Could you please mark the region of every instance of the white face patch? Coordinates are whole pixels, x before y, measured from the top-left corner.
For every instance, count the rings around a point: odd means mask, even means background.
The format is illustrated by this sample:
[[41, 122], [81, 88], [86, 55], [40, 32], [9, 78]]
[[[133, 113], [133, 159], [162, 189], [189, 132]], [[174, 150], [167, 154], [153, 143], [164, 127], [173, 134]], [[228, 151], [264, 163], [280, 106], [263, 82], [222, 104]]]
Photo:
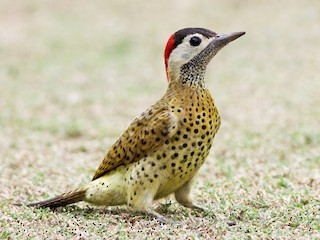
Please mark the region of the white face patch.
[[[199, 53], [208, 46], [208, 44], [215, 38], [208, 38], [198, 33], [194, 33], [196, 34], [191, 34], [185, 37], [181, 44], [180, 44], [171, 52], [168, 63], [168, 71], [169, 75], [174, 76], [178, 76], [181, 66], [188, 62]], [[201, 39], [201, 43], [197, 46], [192, 46], [190, 43], [190, 39], [193, 37], [197, 37]]]

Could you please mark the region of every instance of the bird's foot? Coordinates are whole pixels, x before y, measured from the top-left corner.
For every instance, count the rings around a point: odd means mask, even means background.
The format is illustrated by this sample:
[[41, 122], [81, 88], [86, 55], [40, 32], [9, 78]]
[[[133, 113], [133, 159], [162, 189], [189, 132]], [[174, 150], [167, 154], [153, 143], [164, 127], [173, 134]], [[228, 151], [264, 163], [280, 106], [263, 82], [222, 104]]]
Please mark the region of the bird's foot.
[[190, 206], [186, 206], [192, 209], [194, 209], [199, 210], [204, 212], [209, 210], [210, 209], [206, 208], [194, 203], [193, 202]]
[[187, 200], [189, 201], [180, 201], [180, 205], [181, 204], [185, 207], [187, 208], [199, 210], [204, 212], [207, 211], [208, 211], [208, 209], [197, 204], [192, 202], [193, 201]]
[[157, 220], [161, 223], [163, 224], [167, 224], [171, 222], [170, 220], [157, 212], [153, 210], [148, 210], [147, 213], [150, 217], [151, 216]]

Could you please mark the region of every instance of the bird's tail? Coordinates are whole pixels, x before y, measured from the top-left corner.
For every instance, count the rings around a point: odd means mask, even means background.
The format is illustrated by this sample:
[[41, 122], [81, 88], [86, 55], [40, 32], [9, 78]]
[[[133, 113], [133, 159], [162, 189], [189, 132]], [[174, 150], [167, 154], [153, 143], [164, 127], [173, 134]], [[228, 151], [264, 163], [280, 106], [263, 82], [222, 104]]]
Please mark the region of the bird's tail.
[[[42, 201], [35, 202], [26, 204], [25, 205], [31, 207], [45, 208], [46, 207], [54, 208], [64, 206], [81, 201], [85, 198], [86, 188], [81, 188], [73, 191], [68, 192], [49, 199]], [[13, 204], [16, 205], [23, 205], [25, 204]]]

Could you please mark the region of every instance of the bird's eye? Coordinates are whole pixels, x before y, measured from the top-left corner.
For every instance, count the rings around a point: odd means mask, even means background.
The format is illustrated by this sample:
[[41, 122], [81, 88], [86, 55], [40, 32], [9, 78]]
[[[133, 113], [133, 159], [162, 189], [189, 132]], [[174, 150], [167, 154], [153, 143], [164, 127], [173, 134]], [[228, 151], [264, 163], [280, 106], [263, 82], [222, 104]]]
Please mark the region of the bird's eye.
[[191, 38], [190, 41], [190, 45], [195, 46], [196, 46], [200, 45], [201, 41], [202, 40], [198, 37], [195, 36]]

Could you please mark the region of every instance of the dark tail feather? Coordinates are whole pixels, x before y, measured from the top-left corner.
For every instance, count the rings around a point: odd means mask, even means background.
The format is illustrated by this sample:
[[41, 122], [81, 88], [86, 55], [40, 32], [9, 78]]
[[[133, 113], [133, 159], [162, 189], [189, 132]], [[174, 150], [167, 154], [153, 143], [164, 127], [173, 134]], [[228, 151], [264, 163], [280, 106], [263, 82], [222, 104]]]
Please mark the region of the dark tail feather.
[[[26, 206], [33, 207], [43, 208], [47, 207], [54, 208], [62, 206], [66, 206], [66, 205], [78, 202], [83, 200], [85, 196], [86, 189], [76, 189], [76, 190], [66, 193], [60, 195], [47, 200], [31, 203], [26, 204]], [[24, 205], [22, 204], [13, 204], [16, 205]]]

